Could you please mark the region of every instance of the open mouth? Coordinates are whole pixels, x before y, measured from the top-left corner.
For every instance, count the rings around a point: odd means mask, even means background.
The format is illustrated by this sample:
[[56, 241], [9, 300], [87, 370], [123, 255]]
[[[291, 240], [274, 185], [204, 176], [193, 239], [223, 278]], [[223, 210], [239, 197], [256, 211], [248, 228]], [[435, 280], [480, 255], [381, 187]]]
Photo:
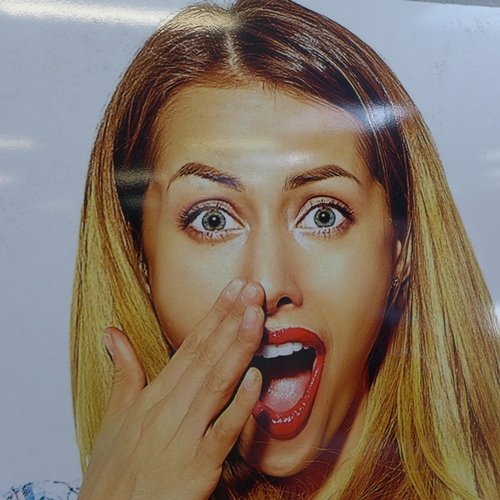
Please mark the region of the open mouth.
[[253, 359], [251, 365], [259, 369], [263, 377], [263, 383], [260, 397], [253, 411], [253, 415], [260, 427], [272, 436], [281, 439], [288, 439], [299, 433], [305, 425], [310, 415], [323, 370], [325, 349], [323, 343], [315, 333], [302, 328], [287, 328], [282, 330], [270, 331], [265, 331], [261, 345]]

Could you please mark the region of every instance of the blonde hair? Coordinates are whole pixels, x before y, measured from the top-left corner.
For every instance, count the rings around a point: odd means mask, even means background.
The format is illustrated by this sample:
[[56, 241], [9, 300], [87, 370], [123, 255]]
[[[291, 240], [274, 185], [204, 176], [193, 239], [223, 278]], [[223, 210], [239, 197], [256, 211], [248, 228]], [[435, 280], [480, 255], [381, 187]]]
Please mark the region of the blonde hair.
[[[370, 145], [370, 173], [385, 188], [396, 235], [404, 243], [398, 266], [399, 284], [393, 288], [384, 324], [370, 361], [371, 384], [365, 426], [349, 471], [339, 480], [328, 479], [316, 498], [491, 499], [500, 497], [500, 336], [489, 294], [451, 196], [433, 141], [423, 119], [395, 76], [375, 52], [347, 30], [332, 21], [287, 0], [240, 0], [227, 9], [205, 5], [187, 8], [153, 35], [137, 55], [113, 95], [100, 127], [90, 161], [80, 233], [71, 322], [72, 384], [77, 437], [84, 469], [106, 406], [112, 378], [112, 366], [102, 341], [102, 330], [111, 324], [125, 330], [149, 380], [155, 379], [171, 355], [156, 317], [149, 293], [146, 265], [141, 251], [141, 206], [154, 160], [154, 124], [159, 112], [175, 94], [190, 85], [232, 86], [257, 81], [277, 91], [342, 107], [357, 117], [364, 127], [365, 141]], [[249, 498], [279, 498], [285, 494], [258, 476], [248, 493]], [[230, 484], [238, 475], [235, 464], [229, 463], [216, 496], [240, 498]]]

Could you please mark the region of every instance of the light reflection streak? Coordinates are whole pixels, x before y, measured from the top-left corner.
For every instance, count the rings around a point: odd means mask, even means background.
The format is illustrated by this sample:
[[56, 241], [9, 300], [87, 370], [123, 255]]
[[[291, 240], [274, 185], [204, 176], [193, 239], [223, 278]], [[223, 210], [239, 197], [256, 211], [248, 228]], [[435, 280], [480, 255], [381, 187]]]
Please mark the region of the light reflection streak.
[[0, 150], [19, 150], [32, 149], [38, 146], [37, 142], [31, 138], [25, 137], [16, 137], [0, 136]]
[[0, 175], [0, 187], [11, 184], [14, 182], [14, 177], [7, 175]]
[[491, 150], [491, 151], [484, 153], [482, 156], [483, 159], [489, 161], [495, 161], [500, 160], [500, 150]]
[[121, 6], [79, 3], [69, 1], [53, 0], [0, 0], [0, 14], [22, 18], [47, 19], [52, 19], [65, 21], [96, 22], [112, 24], [143, 25], [157, 26], [174, 15], [173, 10], [144, 8], [134, 8], [130, 6]]

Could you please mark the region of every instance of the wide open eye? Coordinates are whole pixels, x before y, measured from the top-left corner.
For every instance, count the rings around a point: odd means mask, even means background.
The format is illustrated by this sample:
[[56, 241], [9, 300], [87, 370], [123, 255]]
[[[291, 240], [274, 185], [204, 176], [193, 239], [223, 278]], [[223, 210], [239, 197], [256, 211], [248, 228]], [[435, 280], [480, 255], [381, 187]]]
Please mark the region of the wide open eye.
[[335, 224], [339, 217], [336, 215], [336, 211], [330, 207], [322, 207], [313, 211], [313, 215], [314, 223], [319, 227], [331, 227], [335, 226]]
[[349, 217], [349, 212], [347, 207], [343, 207], [331, 200], [318, 199], [316, 200], [310, 200], [304, 208], [302, 217], [301, 217], [297, 226], [302, 229], [311, 230], [315, 232], [329, 232], [341, 226]]
[[193, 215], [189, 226], [197, 232], [206, 234], [208, 233], [227, 232], [232, 230], [241, 229], [241, 224], [226, 211], [218, 207], [200, 207]]
[[211, 231], [221, 230], [225, 228], [226, 224], [226, 218], [221, 211], [216, 211], [212, 210], [203, 212], [203, 216], [201, 218], [201, 223], [204, 229]]

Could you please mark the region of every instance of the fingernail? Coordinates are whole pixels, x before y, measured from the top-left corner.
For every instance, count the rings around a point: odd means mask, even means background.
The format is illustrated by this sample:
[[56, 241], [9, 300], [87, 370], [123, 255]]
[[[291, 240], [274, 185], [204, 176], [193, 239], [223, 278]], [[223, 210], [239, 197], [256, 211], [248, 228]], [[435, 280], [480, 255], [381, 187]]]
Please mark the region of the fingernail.
[[231, 300], [235, 300], [238, 296], [241, 291], [242, 288], [244, 283], [242, 279], [238, 278], [236, 278], [230, 283], [226, 289], [226, 296]]
[[259, 372], [256, 368], [252, 367], [247, 372], [244, 378], [243, 383], [243, 384], [247, 390], [250, 390], [255, 385], [259, 378]]
[[108, 333], [104, 331], [103, 336], [104, 342], [107, 350], [110, 356], [113, 358], [114, 354], [114, 344], [112, 336]]
[[256, 307], [251, 305], [246, 308], [243, 318], [242, 322], [244, 329], [248, 329], [252, 328], [255, 324], [257, 320], [257, 314]]
[[254, 284], [247, 284], [243, 292], [242, 298], [244, 302], [248, 305], [252, 304], [252, 302], [256, 299], [258, 295], [258, 291]]

